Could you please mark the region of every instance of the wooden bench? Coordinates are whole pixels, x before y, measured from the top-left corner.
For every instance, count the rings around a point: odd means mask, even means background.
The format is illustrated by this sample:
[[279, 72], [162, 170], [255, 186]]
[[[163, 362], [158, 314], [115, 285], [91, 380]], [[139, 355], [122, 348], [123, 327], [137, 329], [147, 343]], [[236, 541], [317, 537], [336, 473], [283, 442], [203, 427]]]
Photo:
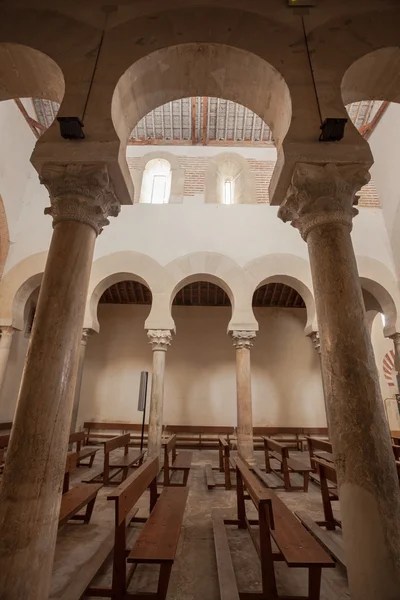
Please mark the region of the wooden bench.
[[[297, 516], [310, 532], [324, 547], [339, 564], [346, 568], [346, 560], [343, 545], [339, 538], [335, 539], [329, 535], [328, 531], [334, 531], [337, 527], [341, 528], [341, 522], [334, 517], [331, 502], [339, 500], [337, 486], [337, 481], [336, 472], [333, 464], [320, 459], [315, 459], [315, 464], [320, 480], [321, 492], [324, 515], [324, 520], [320, 521], [313, 521], [305, 512], [296, 512]], [[329, 487], [329, 483], [333, 483], [335, 487]]]
[[[68, 452], [67, 457], [64, 478], [63, 489], [59, 517], [59, 528], [66, 524], [70, 520], [78, 520], [88, 524], [90, 521], [98, 491], [102, 486], [102, 484], [80, 484], [70, 489], [69, 485], [70, 481], [70, 472], [77, 468], [78, 456], [77, 452]], [[84, 515], [77, 514], [86, 506], [86, 511]]]
[[[157, 500], [157, 479], [159, 471], [158, 457], [146, 461], [115, 490], [107, 499], [115, 503], [115, 525], [112, 582], [111, 588], [88, 585], [84, 596], [107, 597], [117, 600], [152, 598], [162, 600], [166, 598], [171, 570], [174, 562], [188, 494], [188, 488], [165, 488]], [[157, 593], [129, 593], [127, 590], [136, 568], [140, 563], [153, 564], [161, 564]], [[148, 519], [137, 518], [135, 505], [146, 489], [150, 489], [150, 515]], [[130, 549], [128, 529], [131, 522], [145, 522], [144, 527]]]
[[[237, 519], [224, 519], [213, 511], [213, 525], [221, 600], [227, 600], [252, 597], [273, 600], [283, 598], [290, 600], [297, 598], [312, 600], [320, 600], [321, 568], [332, 568], [336, 564], [308, 532], [284, 503], [272, 490], [265, 488], [239, 456], [234, 459], [236, 466], [237, 488]], [[247, 592], [238, 593], [233, 570], [225, 528], [221, 524], [236, 525], [240, 528], [248, 530], [260, 559], [262, 592], [251, 593]], [[290, 568], [308, 568], [308, 594], [304, 596], [279, 596], [276, 582], [274, 565], [275, 561], [284, 561]], [[258, 513], [258, 520], [247, 519], [245, 499], [251, 500]], [[277, 547], [277, 552], [272, 546], [272, 539]], [[225, 586], [230, 586], [228, 595]], [[253, 528], [258, 524], [258, 531]]]
[[[97, 444], [113, 438], [118, 434], [122, 435], [130, 432], [130, 446], [140, 446], [142, 424], [125, 422], [84, 422], [84, 427], [87, 437], [87, 442], [89, 445], [93, 444]], [[147, 443], [148, 431], [148, 425], [146, 424], [144, 428], [144, 442]]]
[[206, 449], [218, 447], [219, 442], [218, 440], [219, 436], [224, 436], [229, 441], [230, 437], [234, 435], [235, 428], [231, 426], [207, 426], [195, 425], [165, 425], [165, 434], [176, 434], [177, 438], [177, 448], [192, 449]]
[[[177, 453], [176, 450], [177, 436], [174, 434], [162, 440], [162, 447], [164, 451], [163, 476], [163, 486], [186, 486], [191, 466], [192, 456], [192, 452], [185, 451]], [[171, 482], [172, 474], [177, 471], [183, 471], [183, 483], [179, 484]], [[170, 453], [171, 455], [171, 465], [170, 462]]]
[[[227, 439], [220, 435], [218, 439], [219, 463], [218, 467], [212, 467], [211, 463], [206, 463], [205, 469], [207, 485], [208, 489], [212, 489], [215, 487], [224, 487], [227, 491], [232, 489], [231, 477], [230, 456], [231, 443]], [[213, 471], [218, 471], [224, 474], [224, 483], [216, 482]]]
[[[104, 465], [100, 470], [83, 481], [89, 483], [102, 482], [104, 486], [117, 485], [126, 479], [129, 469], [142, 464], [144, 456], [144, 451], [134, 450], [129, 450], [130, 433], [112, 438], [104, 443]], [[110, 460], [110, 456], [111, 452], [124, 448], [124, 455]], [[114, 478], [121, 473], [121, 480], [116, 482]]]
[[[263, 437], [264, 444], [265, 464], [266, 473], [274, 473], [283, 480], [284, 484], [283, 488], [287, 491], [292, 491], [301, 489], [305, 492], [308, 492], [309, 474], [312, 469], [309, 465], [304, 465], [299, 461], [289, 457], [289, 451], [288, 447], [270, 438]], [[290, 473], [295, 473], [303, 476], [303, 486], [294, 486], [291, 484]], [[280, 469], [272, 469], [270, 458], [272, 458], [278, 461], [280, 465]]]
[[[74, 443], [76, 446], [75, 451], [77, 452], [78, 458], [77, 462], [78, 466], [88, 466], [90, 469], [93, 465], [94, 459], [96, 454], [100, 448], [95, 448], [91, 446], [84, 446], [85, 442], [87, 438], [87, 433], [83, 432], [77, 432], [70, 434], [69, 439], [69, 446], [73, 447]], [[83, 461], [89, 458], [89, 462], [85, 463]]]

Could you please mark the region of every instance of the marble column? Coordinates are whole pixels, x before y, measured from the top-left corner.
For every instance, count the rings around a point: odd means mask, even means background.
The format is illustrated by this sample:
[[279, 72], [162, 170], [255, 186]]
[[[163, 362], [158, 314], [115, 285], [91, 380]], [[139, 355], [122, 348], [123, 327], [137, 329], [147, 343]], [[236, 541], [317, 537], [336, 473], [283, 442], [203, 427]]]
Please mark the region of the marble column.
[[395, 366], [397, 383], [398, 389], [398, 393], [400, 393], [400, 333], [395, 333], [394, 335], [390, 336], [393, 341], [394, 347], [394, 356], [395, 354], [394, 362]]
[[335, 455], [339, 487], [340, 505], [351, 598], [355, 600], [395, 600], [399, 597], [400, 581], [400, 497], [399, 486], [370, 336], [366, 326], [364, 305], [351, 236], [352, 219], [358, 212], [354, 207], [357, 201], [356, 194], [369, 179], [369, 174], [363, 164], [321, 165], [298, 163], [286, 198], [277, 213], [284, 222], [288, 221], [299, 230], [308, 247], [315, 297], [331, 438]]
[[166, 352], [172, 341], [171, 330], [148, 330], [147, 334], [153, 353], [153, 359], [151, 389], [150, 407], [148, 437], [148, 457], [161, 456], [161, 443], [163, 420], [164, 386], [164, 379]]
[[250, 350], [253, 345], [256, 335], [255, 331], [238, 331], [232, 331], [233, 344], [236, 349], [236, 372], [237, 394], [237, 439], [238, 451], [245, 460], [251, 464], [254, 463], [253, 434], [252, 404], [251, 381], [251, 371]]
[[76, 430], [76, 426], [79, 409], [80, 398], [82, 383], [84, 365], [86, 350], [87, 343], [89, 336], [93, 333], [92, 329], [83, 328], [79, 351], [79, 358], [78, 367], [77, 378], [74, 396], [72, 415], [71, 422], [70, 433], [74, 433]]
[[0, 351], [0, 392], [2, 387], [4, 380], [8, 361], [14, 332], [16, 330], [11, 326], [1, 326]]
[[62, 486], [79, 359], [79, 348], [82, 332], [85, 306], [96, 237], [108, 222], [107, 216], [117, 216], [120, 206], [111, 185], [106, 166], [97, 164], [43, 165], [41, 181], [49, 191], [51, 206], [44, 211], [53, 217], [53, 233], [39, 296], [18, 398], [17, 406], [0, 493], [0, 593], [2, 600], [35, 600], [48, 598], [57, 531]]

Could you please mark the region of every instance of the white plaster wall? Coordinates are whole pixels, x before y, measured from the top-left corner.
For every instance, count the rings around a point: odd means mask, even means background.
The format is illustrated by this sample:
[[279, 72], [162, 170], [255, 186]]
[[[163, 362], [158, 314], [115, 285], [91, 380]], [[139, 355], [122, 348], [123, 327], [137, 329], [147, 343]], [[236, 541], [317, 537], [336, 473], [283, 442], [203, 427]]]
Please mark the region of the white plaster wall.
[[400, 273], [400, 240], [398, 235], [400, 220], [400, 198], [399, 175], [400, 153], [400, 139], [397, 133], [400, 127], [400, 104], [391, 103], [373, 132], [369, 141], [374, 159], [374, 163], [371, 172], [380, 196], [383, 215], [398, 273]]
[[[165, 402], [164, 423], [176, 424], [221, 425], [236, 425], [235, 350], [226, 332], [231, 312], [229, 308], [194, 307], [174, 307], [172, 312], [178, 329], [166, 357]], [[260, 323], [260, 329], [252, 353], [253, 425], [322, 426], [326, 424], [318, 356], [308, 338], [304, 337], [305, 313], [304, 309], [258, 309], [256, 315]], [[88, 343], [83, 380], [79, 424], [86, 420], [141, 421], [141, 414], [136, 411], [140, 371], [147, 370], [151, 373], [152, 353], [142, 326], [150, 307], [127, 305], [101, 305], [99, 309], [100, 334], [92, 337]]]
[[187, 157], [214, 157], [221, 153], [229, 152], [238, 153], [246, 159], [254, 159], [262, 161], [276, 161], [277, 153], [275, 147], [257, 147], [245, 146], [238, 148], [237, 146], [231, 147], [217, 146], [209, 145], [205, 146], [199, 145], [191, 145], [151, 145], [147, 146], [137, 145], [131, 145], [127, 147], [127, 157], [142, 157], [149, 153], [153, 153], [157, 151], [162, 152], [167, 152], [176, 156]]

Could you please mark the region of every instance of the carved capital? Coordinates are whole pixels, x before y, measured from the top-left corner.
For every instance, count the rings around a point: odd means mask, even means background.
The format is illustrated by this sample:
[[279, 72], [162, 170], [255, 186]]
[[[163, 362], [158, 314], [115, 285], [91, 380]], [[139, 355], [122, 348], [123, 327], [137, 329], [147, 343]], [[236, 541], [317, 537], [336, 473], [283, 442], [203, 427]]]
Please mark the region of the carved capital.
[[354, 207], [358, 202], [357, 192], [369, 181], [370, 175], [367, 168], [362, 164], [343, 165], [329, 164], [321, 165], [306, 163], [297, 163], [287, 195], [278, 212], [278, 216], [285, 222], [290, 221], [292, 226], [298, 229], [302, 237], [306, 241], [309, 232], [314, 228], [323, 225], [335, 223], [345, 225], [351, 229], [353, 217], [358, 214], [358, 210]]
[[53, 216], [53, 226], [62, 221], [76, 221], [90, 225], [95, 231], [98, 236], [104, 227], [109, 224], [108, 216], [116, 217], [120, 211], [120, 204], [117, 198], [108, 174], [107, 165], [73, 163], [68, 165], [54, 164], [44, 164], [40, 181], [47, 189], [50, 196], [51, 207], [45, 208], [45, 213]]
[[157, 350], [166, 351], [171, 344], [172, 340], [172, 335], [170, 330], [166, 329], [167, 330], [148, 330], [147, 333], [149, 339], [149, 343], [152, 347], [153, 351]]
[[317, 354], [321, 354], [321, 347], [319, 333], [318, 331], [313, 331], [309, 336], [311, 341], [312, 341], [314, 349], [319, 353]]
[[245, 348], [249, 349], [253, 346], [256, 335], [255, 331], [237, 330], [231, 332], [233, 342], [233, 346], [237, 349], [241, 349]]

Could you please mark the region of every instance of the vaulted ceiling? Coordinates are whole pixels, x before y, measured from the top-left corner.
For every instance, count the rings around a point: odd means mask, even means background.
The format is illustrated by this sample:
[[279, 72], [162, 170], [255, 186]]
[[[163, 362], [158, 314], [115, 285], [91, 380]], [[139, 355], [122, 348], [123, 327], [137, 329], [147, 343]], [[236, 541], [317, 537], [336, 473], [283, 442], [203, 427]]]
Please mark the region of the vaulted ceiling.
[[[204, 97], [192, 97], [173, 101], [157, 108], [146, 115], [132, 131], [129, 144], [166, 144], [239, 145], [248, 145], [257, 146], [274, 145], [270, 128], [255, 113], [243, 106], [233, 102], [218, 98]], [[388, 103], [380, 101], [363, 101], [347, 105], [349, 116], [362, 135], [368, 134], [375, 125]], [[38, 121], [41, 127], [49, 127], [58, 112], [59, 105], [52, 101], [33, 99]]]

